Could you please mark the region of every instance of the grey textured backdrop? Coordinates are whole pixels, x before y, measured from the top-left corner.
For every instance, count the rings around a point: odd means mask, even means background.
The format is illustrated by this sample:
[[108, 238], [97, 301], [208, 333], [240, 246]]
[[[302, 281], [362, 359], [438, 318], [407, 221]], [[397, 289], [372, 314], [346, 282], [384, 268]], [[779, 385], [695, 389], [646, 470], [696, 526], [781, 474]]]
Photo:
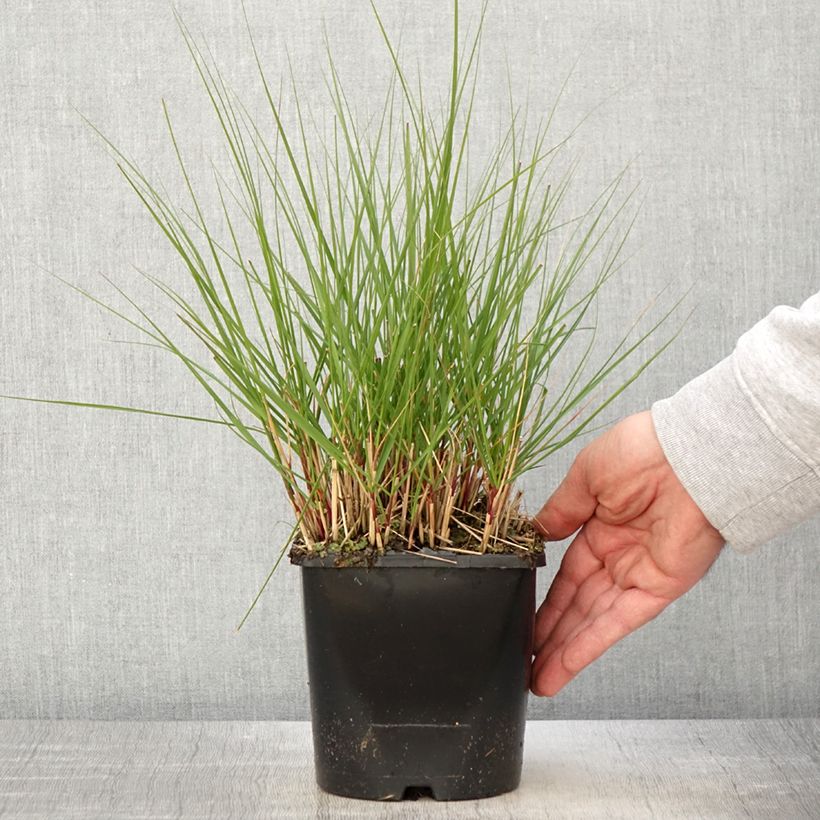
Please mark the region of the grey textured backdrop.
[[[297, 571], [281, 570], [246, 629], [233, 629], [268, 568], [290, 516], [272, 472], [229, 434], [172, 421], [0, 402], [0, 717], [304, 718], [307, 696]], [[580, 57], [556, 128], [565, 128], [598, 105], [577, 142], [582, 157], [580, 194], [634, 159], [632, 175], [643, 180], [646, 203], [631, 246], [639, 253], [602, 305], [601, 322], [619, 324], [668, 283], [676, 293], [693, 284], [694, 315], [676, 346], [612, 412], [611, 417], [647, 406], [728, 353], [740, 332], [778, 303], [796, 304], [818, 288], [820, 19], [815, 0], [740, 3], [703, 0], [606, 0], [602, 2], [507, 0], [493, 4], [487, 26], [479, 128], [489, 134], [505, 99], [507, 60], [518, 91], [537, 109], [551, 100], [572, 63]], [[43, 267], [97, 292], [105, 291], [102, 273], [133, 284], [132, 264], [156, 273], [176, 264], [74, 106], [165, 177], [173, 168], [158, 101], [165, 96], [193, 157], [217, 150], [213, 127], [166, 0], [4, 2], [0, 13], [0, 391], [207, 412], [208, 408], [172, 361], [143, 348], [113, 343], [127, 334], [112, 320], [50, 279]], [[619, 646], [554, 700], [532, 703], [534, 716], [591, 717], [785, 716], [818, 715], [820, 668], [818, 539], [820, 526], [815, 520], [744, 559], [727, 551], [703, 583], [651, 625]], [[365, 100], [384, 78], [385, 56], [365, 0], [279, 4], [251, 0], [247, 8], [273, 77], [283, 72], [285, 44], [309, 99], [321, 103], [321, 20], [325, 18], [337, 58], [355, 96]], [[448, 14], [442, 2], [381, 0], [386, 23], [403, 31], [405, 53], [434, 75], [446, 66]], [[236, 86], [254, 87], [238, 1], [180, 2], [183, 14], [210, 37]], [[564, 472], [573, 453], [566, 453], [526, 480], [527, 503], [534, 511]], [[542, 586], [554, 572], [561, 548], [556, 547]]]

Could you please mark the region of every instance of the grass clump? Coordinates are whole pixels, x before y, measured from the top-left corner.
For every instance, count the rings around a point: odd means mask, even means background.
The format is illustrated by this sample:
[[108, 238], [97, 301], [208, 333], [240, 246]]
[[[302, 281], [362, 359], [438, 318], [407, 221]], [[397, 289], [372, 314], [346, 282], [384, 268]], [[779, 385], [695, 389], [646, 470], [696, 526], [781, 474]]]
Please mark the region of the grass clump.
[[[620, 342], [593, 366], [594, 306], [601, 288], [616, 273], [629, 224], [618, 178], [576, 218], [563, 213], [572, 171], [557, 174], [555, 161], [567, 141], [547, 142], [552, 111], [533, 132], [511, 104], [509, 123], [477, 173], [469, 147], [482, 28], [462, 42], [455, 4], [451, 69], [444, 102], [432, 112], [419, 85], [409, 78], [375, 8], [393, 74], [383, 104], [372, 120], [356, 118], [328, 49], [327, 92], [333, 122], [319, 127], [292, 86], [296, 126], [291, 129], [251, 36], [250, 40], [267, 109], [263, 117], [253, 116], [230, 87], [209, 53], [179, 19], [181, 31], [221, 129], [234, 178], [214, 173], [211, 194], [220, 204], [220, 216], [207, 219], [197, 177], [185, 161], [166, 108], [168, 132], [186, 188], [187, 205], [179, 206], [122, 151], [109, 142], [123, 174], [180, 258], [194, 297], [154, 278], [204, 355], [187, 354], [163, 326], [132, 301], [133, 316], [116, 313], [179, 360], [215, 403], [220, 419], [279, 473], [297, 522], [290, 539], [306, 552], [429, 548], [473, 552], [541, 548], [523, 509], [516, 479], [577, 437], [648, 364], [639, 361], [611, 385], [608, 378], [637, 352], [661, 322], [642, 334], [629, 327]], [[560, 359], [564, 378], [555, 378]]]

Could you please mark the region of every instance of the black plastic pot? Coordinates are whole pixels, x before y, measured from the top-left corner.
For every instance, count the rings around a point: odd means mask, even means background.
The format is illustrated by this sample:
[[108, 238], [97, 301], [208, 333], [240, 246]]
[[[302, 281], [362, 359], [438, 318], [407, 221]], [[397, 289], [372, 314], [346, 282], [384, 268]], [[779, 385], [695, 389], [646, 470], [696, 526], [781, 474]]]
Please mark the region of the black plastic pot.
[[332, 558], [301, 561], [316, 773], [319, 787], [333, 794], [373, 800], [399, 800], [427, 795], [439, 800], [476, 799], [515, 790], [520, 780], [533, 634], [535, 567], [514, 555], [469, 556], [452, 553], [451, 564], [409, 553], [387, 553], [372, 567], [335, 567]]

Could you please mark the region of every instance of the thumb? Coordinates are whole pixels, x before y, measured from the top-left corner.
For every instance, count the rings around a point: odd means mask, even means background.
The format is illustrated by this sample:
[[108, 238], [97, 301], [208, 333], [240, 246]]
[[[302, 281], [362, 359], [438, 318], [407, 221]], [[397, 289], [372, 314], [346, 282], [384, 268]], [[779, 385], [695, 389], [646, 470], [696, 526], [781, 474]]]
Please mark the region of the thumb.
[[585, 449], [578, 455], [565, 478], [534, 518], [534, 523], [548, 540], [560, 540], [566, 538], [581, 527], [593, 514], [597, 505], [597, 500], [590, 490], [588, 478], [588, 450]]

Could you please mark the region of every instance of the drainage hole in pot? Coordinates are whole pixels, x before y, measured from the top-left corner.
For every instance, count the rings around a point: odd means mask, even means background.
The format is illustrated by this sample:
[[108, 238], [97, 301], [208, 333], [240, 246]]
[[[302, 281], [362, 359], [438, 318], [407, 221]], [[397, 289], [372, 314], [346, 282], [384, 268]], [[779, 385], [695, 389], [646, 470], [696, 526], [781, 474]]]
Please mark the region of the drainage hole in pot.
[[432, 788], [428, 786], [409, 786], [404, 789], [402, 800], [417, 800], [421, 798], [435, 799]]

